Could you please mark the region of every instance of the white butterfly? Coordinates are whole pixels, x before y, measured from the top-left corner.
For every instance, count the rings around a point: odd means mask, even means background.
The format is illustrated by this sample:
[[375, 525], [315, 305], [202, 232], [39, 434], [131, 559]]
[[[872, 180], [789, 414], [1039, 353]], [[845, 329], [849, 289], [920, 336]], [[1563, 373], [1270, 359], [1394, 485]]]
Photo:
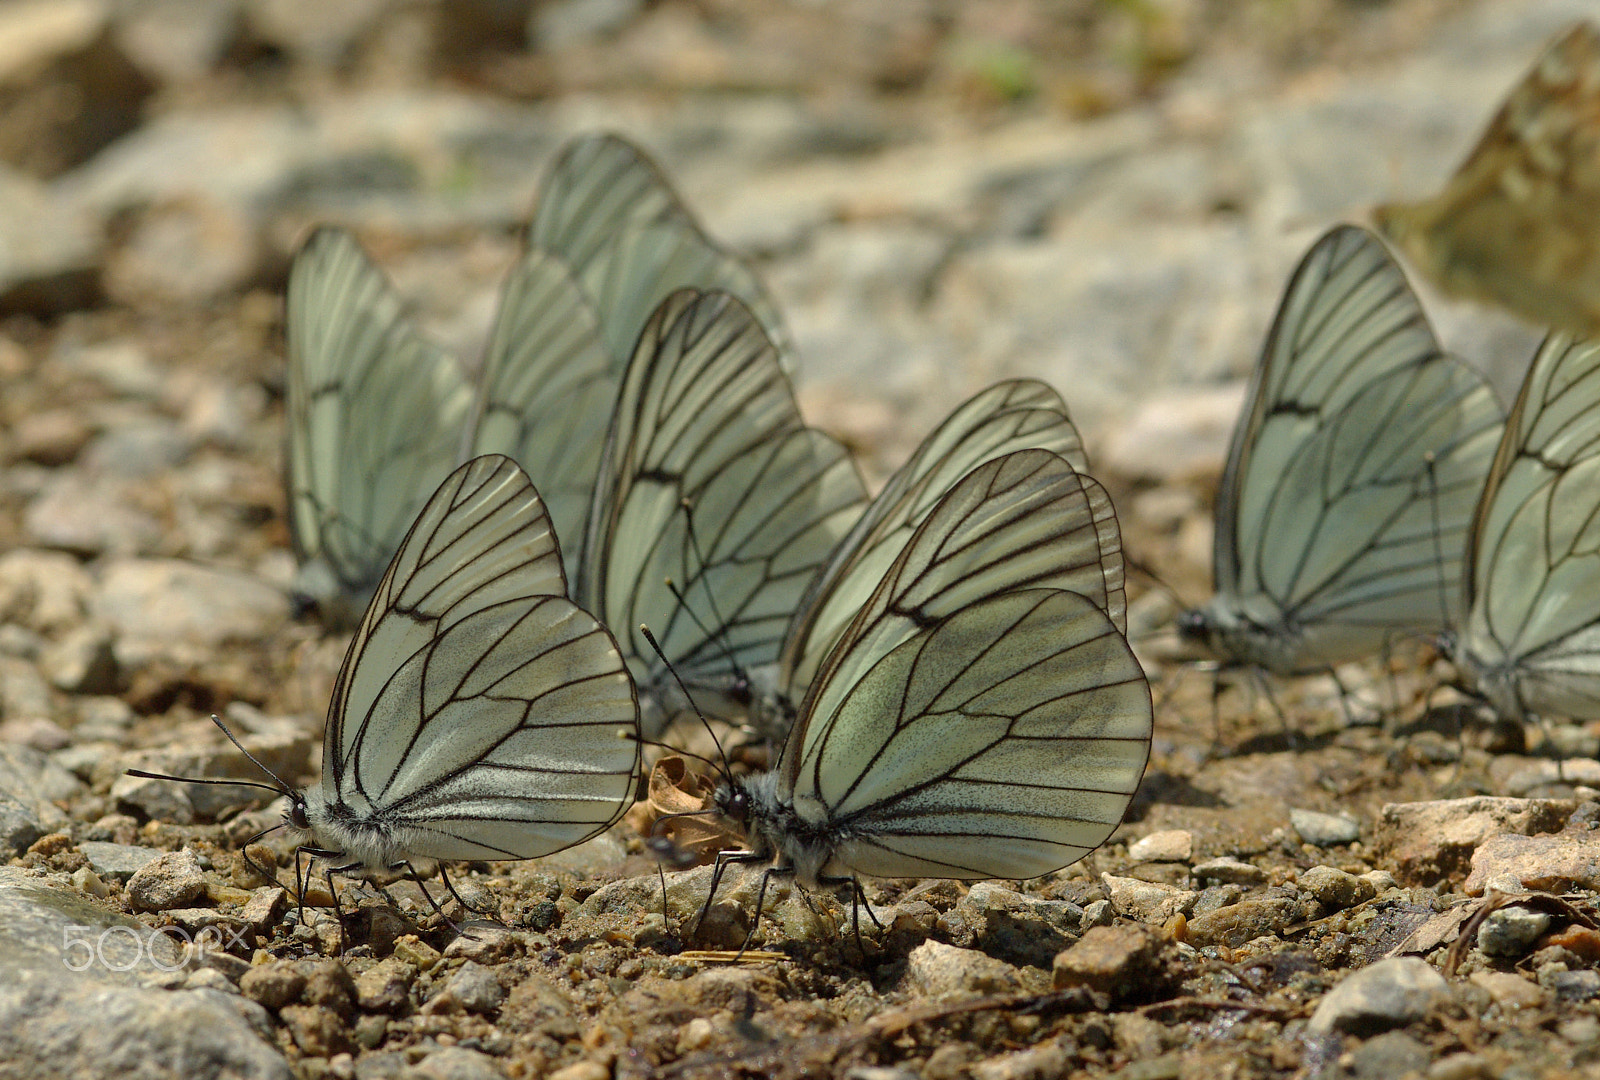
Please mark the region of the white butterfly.
[[638, 629], [644, 623], [654, 632], [670, 664], [689, 687], [707, 693], [700, 706], [720, 716], [743, 709], [720, 698], [737, 694], [746, 671], [775, 662], [785, 625], [806, 587], [865, 504], [864, 488], [849, 453], [838, 441], [804, 424], [777, 350], [751, 311], [729, 294], [681, 290], [664, 301], [651, 317], [623, 379], [596, 483], [574, 596], [617, 633], [646, 703], [644, 730], [651, 737], [684, 705], [672, 677]]
[[333, 228], [315, 232], [293, 260], [287, 313], [290, 373], [288, 470], [292, 531], [301, 566], [295, 593], [315, 603], [330, 623], [353, 623], [420, 504], [453, 466], [476, 454], [505, 453], [533, 474], [560, 536], [568, 537], [568, 576], [575, 576], [575, 561], [617, 386], [645, 320], [661, 298], [682, 285], [733, 290], [757, 310], [772, 333], [780, 332], [777, 311], [748, 267], [706, 237], [655, 165], [636, 148], [615, 136], [588, 136], [568, 143], [546, 175], [522, 257], [508, 277], [474, 392], [455, 360], [421, 338], [386, 280], [349, 235]]
[[1500, 408], [1482, 376], [1442, 352], [1404, 275], [1376, 237], [1351, 225], [1327, 232], [1304, 257], [1287, 288], [1253, 377], [1246, 411], [1236, 429], [1217, 500], [1214, 551], [1215, 597], [1179, 618], [1179, 633], [1227, 661], [1252, 664], [1285, 674], [1318, 669], [1378, 652], [1398, 633], [1438, 633], [1454, 622], [1464, 535], [1502, 426]]
[[525, 859], [549, 854], [600, 834], [632, 804], [638, 763], [637, 701], [616, 642], [600, 623], [568, 599], [557, 540], [537, 493], [514, 461], [485, 455], [455, 470], [423, 508], [385, 574], [340, 667], [326, 724], [321, 782], [291, 796], [286, 822], [297, 842], [337, 870], [386, 868], [415, 857], [445, 860]]
[[456, 361], [421, 337], [404, 315], [402, 303], [359, 245], [343, 230], [323, 227], [311, 235], [294, 258], [287, 293], [288, 413], [287, 478], [291, 534], [300, 565], [294, 593], [316, 604], [326, 620], [346, 626], [356, 620], [423, 501], [456, 462], [462, 429], [471, 407], [472, 393]]
[[718, 810], [744, 827], [751, 850], [726, 855], [718, 862], [777, 859], [776, 872], [793, 872], [806, 887], [855, 875], [972, 878], [1038, 876], [1074, 862], [1105, 841], [1121, 819], [1143, 774], [1151, 738], [1152, 708], [1147, 679], [1117, 627], [1098, 602], [1057, 588], [1006, 588], [1004, 582], [1074, 577], [1100, 561], [1088, 553], [1100, 528], [1090, 517], [1073, 469], [1054, 453], [1024, 449], [972, 469], [926, 516], [825, 657], [807, 691], [776, 769], [747, 780], [726, 778], [715, 795]]
[[[1072, 550], [1084, 560], [1063, 574], [1063, 564], [1048, 563], [1044, 577], [1038, 576], [1039, 564], [1017, 558], [1018, 550], [991, 542], [983, 552], [995, 561], [970, 567], [970, 574], [981, 574], [979, 587], [991, 593], [1033, 584], [1072, 589], [1094, 599], [1123, 631], [1125, 614], [1120, 544], [1110, 500], [1101, 486], [1082, 471], [1087, 467], [1079, 437], [1059, 396], [1048, 385], [1032, 380], [1006, 380], [979, 392], [952, 412], [888, 481], [812, 579], [788, 621], [777, 663], [749, 673], [757, 689], [754, 727], [781, 745], [797, 706], [824, 659], [936, 504], [969, 472], [983, 462], [1022, 449], [1046, 450], [1063, 457], [1070, 467], [1048, 462], [1044, 467], [1063, 488], [1062, 498], [1076, 502], [1073, 512], [1084, 525], [1083, 543]], [[943, 584], [953, 604], [968, 596], [973, 584], [965, 578], [952, 578]]]
[[1537, 353], [1512, 410], [1467, 538], [1462, 595], [1463, 618], [1447, 649], [1458, 667], [1504, 718], [1521, 722], [1534, 715], [1600, 720], [1600, 342], [1558, 334], [1548, 338]]

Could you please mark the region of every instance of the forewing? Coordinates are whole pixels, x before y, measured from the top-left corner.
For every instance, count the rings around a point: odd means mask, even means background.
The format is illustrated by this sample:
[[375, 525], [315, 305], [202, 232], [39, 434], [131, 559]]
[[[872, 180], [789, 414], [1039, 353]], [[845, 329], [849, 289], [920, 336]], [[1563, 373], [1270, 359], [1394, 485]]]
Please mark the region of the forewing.
[[532, 474], [559, 536], [565, 540], [569, 577], [573, 575], [622, 366], [608, 352], [593, 308], [561, 260], [537, 248], [527, 250], [506, 283], [480, 377], [470, 451], [474, 454], [499, 453], [513, 457]]
[[836, 859], [856, 872], [879, 876], [978, 878], [1038, 876], [1075, 861], [1102, 843], [1120, 821], [1144, 771], [1151, 736], [1152, 709], [1148, 683], [1125, 641], [1098, 606], [1072, 592], [1025, 590], [985, 599], [917, 632], [871, 665], [808, 739], [793, 793], [797, 813], [841, 836]]
[[1600, 544], [1600, 402], [1600, 342], [1555, 334], [1543, 344], [1524, 382], [1475, 517], [1468, 554], [1467, 615], [1461, 638], [1466, 653], [1505, 661], [1515, 668], [1522, 698], [1531, 710], [1587, 718], [1600, 716]]
[[1081, 474], [1087, 467], [1079, 436], [1060, 397], [1046, 383], [1021, 379], [998, 382], [962, 404], [926, 439], [907, 462], [887, 482], [834, 551], [797, 606], [786, 633], [781, 663], [780, 684], [793, 699], [802, 697], [818, 665], [937, 502], [971, 470], [991, 459], [1022, 449], [1041, 449], [1061, 455]]
[[[323, 228], [313, 234], [296, 255], [290, 276], [286, 314], [289, 369], [287, 465], [291, 531], [307, 582], [328, 574], [352, 613], [360, 608], [423, 502], [453, 465], [472, 397], [456, 361], [424, 340], [405, 317], [399, 299], [356, 242], [342, 230]], [[312, 598], [324, 603], [338, 598], [313, 586]]]
[[[1099, 484], [1074, 470], [1064, 459], [1046, 451], [1025, 449], [978, 466], [944, 495], [905, 545], [818, 669], [800, 713], [811, 718], [812, 729], [799, 725], [793, 738], [802, 739], [801, 756], [809, 756], [812, 739], [825, 738], [825, 718], [833, 715], [865, 670], [919, 631], [989, 597], [1027, 587], [1069, 589], [1096, 604], [1119, 633], [1126, 611], [1120, 536], [1109, 499]], [[785, 759], [797, 761], [790, 747]]]
[[861, 481], [844, 447], [804, 425], [776, 351], [753, 315], [733, 296], [685, 290], [670, 297], [654, 314], [624, 378], [596, 488], [575, 597], [617, 633], [644, 686], [667, 686], [664, 671], [637, 629], [644, 622], [657, 636], [669, 660], [691, 685], [718, 687], [756, 666], [774, 663], [786, 622], [807, 583], [866, 502]]
[[544, 181], [529, 233], [530, 244], [561, 257], [570, 267], [596, 308], [607, 347], [620, 364], [631, 355], [642, 327], [662, 300], [678, 288], [718, 289], [740, 297], [781, 345], [785, 344], [780, 313], [755, 275], [744, 263], [708, 237], [654, 162], [629, 142], [615, 135], [591, 135], [572, 140], [560, 153]]

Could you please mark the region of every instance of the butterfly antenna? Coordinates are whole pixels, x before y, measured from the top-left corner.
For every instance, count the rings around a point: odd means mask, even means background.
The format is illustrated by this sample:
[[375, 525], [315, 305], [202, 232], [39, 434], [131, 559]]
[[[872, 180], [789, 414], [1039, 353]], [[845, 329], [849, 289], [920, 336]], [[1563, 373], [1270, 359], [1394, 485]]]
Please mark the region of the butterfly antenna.
[[[712, 616], [720, 630], [714, 635], [696, 618], [696, 624], [706, 635], [708, 639], [714, 641], [722, 651], [731, 669], [741, 677], [746, 677], [742, 667], [732, 653], [725, 638], [725, 631], [728, 624], [718, 609], [714, 590], [707, 588], [705, 592]], [[688, 542], [702, 574], [709, 564], [700, 545], [693, 521], [693, 503], [686, 497], [680, 500], [680, 505], [685, 515]], [[679, 593], [669, 580], [668, 584], [681, 604], [687, 607], [684, 596]]]
[[674, 667], [666, 657], [659, 643], [647, 625], [641, 624], [639, 628], [641, 633], [672, 676], [689, 705], [710, 735], [721, 759], [721, 771], [724, 778], [731, 777], [731, 764], [722, 745], [709, 721], [698, 708], [691, 694]]
[[688, 601], [685, 594], [671, 577], [664, 579], [665, 585], [677, 601], [681, 610], [685, 611], [706, 640], [714, 645], [722, 654], [730, 669], [742, 680], [748, 682], [748, 677], [726, 641], [724, 629], [726, 625], [717, 612], [715, 602], [711, 600], [712, 613], [719, 628], [715, 630], [700, 618]]
[[1162, 577], [1153, 567], [1132, 555], [1124, 548], [1122, 555], [1124, 565], [1148, 579], [1158, 590], [1162, 592], [1182, 611], [1187, 611], [1197, 606], [1186, 601], [1177, 589]]
[[246, 748], [214, 712], [209, 718], [245, 757], [273, 780], [274, 784], [230, 779], [184, 777], [135, 769], [126, 769], [126, 774], [138, 777], [185, 783], [255, 787], [273, 791], [279, 794], [292, 796], [295, 791]]

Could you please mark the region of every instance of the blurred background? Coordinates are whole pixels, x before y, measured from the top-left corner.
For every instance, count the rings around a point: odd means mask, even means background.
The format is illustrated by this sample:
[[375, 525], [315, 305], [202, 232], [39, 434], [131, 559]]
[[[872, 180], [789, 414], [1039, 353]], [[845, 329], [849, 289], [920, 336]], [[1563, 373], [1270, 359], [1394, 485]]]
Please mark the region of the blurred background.
[[[473, 364], [543, 170], [560, 141], [581, 130], [620, 130], [654, 154], [715, 237], [747, 255], [769, 282], [798, 345], [797, 382], [811, 421], [849, 439], [880, 479], [959, 400], [1000, 376], [1042, 376], [1063, 392], [1118, 503], [1131, 550], [1198, 596], [1210, 572], [1210, 496], [1251, 365], [1288, 272], [1316, 234], [1387, 199], [1422, 197], [1444, 181], [1547, 39], [1594, 8], [1592, 0], [52, 0], [0, 2], [0, 521], [0, 619], [35, 635], [0, 650], [30, 659], [72, 637], [78, 650], [42, 698], [27, 677], [6, 715], [48, 715], [49, 694], [115, 690], [142, 715], [175, 701], [277, 700], [268, 662], [214, 655], [219, 641], [270, 639], [284, 624], [281, 590], [292, 572], [282, 498], [282, 288], [289, 257], [314, 222], [351, 225], [437, 338]], [[1508, 399], [1537, 335], [1506, 318], [1426, 295], [1447, 345], [1491, 371]], [[132, 561], [154, 555], [230, 567], [271, 588], [219, 611], [223, 590]], [[60, 579], [57, 616], [38, 582]], [[313, 716], [326, 700], [310, 685], [302, 701]]]

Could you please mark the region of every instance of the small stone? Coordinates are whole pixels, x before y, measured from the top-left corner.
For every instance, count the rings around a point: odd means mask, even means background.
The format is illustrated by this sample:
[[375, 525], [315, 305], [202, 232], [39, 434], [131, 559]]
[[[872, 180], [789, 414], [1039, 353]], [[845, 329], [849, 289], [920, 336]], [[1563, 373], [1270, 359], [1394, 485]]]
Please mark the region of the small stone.
[[374, 1050], [383, 1043], [387, 1035], [388, 1017], [375, 1014], [367, 1014], [360, 1017], [356, 1022], [354, 1030], [354, 1038], [358, 1045], [367, 1050]]
[[226, 993], [238, 993], [238, 988], [224, 973], [212, 967], [199, 967], [190, 971], [184, 980], [183, 987], [190, 990], [202, 989], [218, 991]]
[[1510, 879], [1527, 889], [1560, 893], [1574, 889], [1589, 891], [1600, 889], [1600, 847], [1591, 840], [1564, 835], [1544, 835], [1526, 836], [1506, 833], [1486, 838], [1471, 855], [1471, 871], [1463, 888], [1470, 895], [1481, 895], [1492, 881]]
[[150, 911], [162, 911], [185, 906], [205, 893], [206, 882], [203, 871], [194, 852], [188, 849], [161, 854], [134, 873], [128, 880], [126, 892], [129, 903], [135, 910]]
[[1231, 433], [1236, 424], [1246, 387], [1243, 380], [1212, 389], [1198, 386], [1146, 396], [1132, 416], [1112, 429], [1096, 459], [1101, 467], [1128, 478], [1149, 478], [1169, 485], [1221, 474]]
[[1165, 830], [1152, 833], [1130, 844], [1128, 850], [1128, 858], [1134, 862], [1174, 862], [1187, 863], [1191, 858], [1193, 841], [1192, 834], [1186, 830]]
[[927, 941], [915, 948], [909, 955], [903, 985], [908, 990], [931, 997], [946, 997], [958, 994], [984, 994], [1016, 991], [1021, 986], [1018, 969], [976, 950], [964, 949], [934, 941]]
[[43, 635], [67, 631], [83, 622], [89, 596], [94, 588], [93, 580], [77, 559], [62, 553], [21, 548], [0, 555], [0, 619], [17, 623]]
[[1107, 897], [1118, 914], [1146, 923], [1161, 925], [1175, 915], [1191, 911], [1199, 893], [1166, 885], [1142, 881], [1132, 878], [1102, 874], [1101, 879], [1107, 893]]
[[120, 807], [132, 807], [148, 819], [178, 824], [191, 824], [195, 819], [195, 808], [182, 784], [152, 778], [122, 775], [113, 782], [110, 793], [112, 801]]
[[244, 996], [270, 1009], [279, 1009], [298, 1000], [306, 983], [306, 974], [297, 964], [290, 962], [277, 962], [253, 967], [241, 978], [239, 987]]
[[327, 1057], [335, 1053], [351, 1051], [353, 1045], [341, 1019], [335, 1011], [324, 1005], [284, 1005], [279, 1011], [280, 1018], [293, 1041], [308, 1056]]
[[1550, 990], [1560, 999], [1571, 1001], [1588, 1001], [1600, 996], [1600, 971], [1588, 969], [1566, 971], [1552, 970], [1539, 972], [1540, 985]]
[[1600, 1018], [1588, 1015], [1580, 1015], [1561, 1023], [1557, 1028], [1557, 1034], [1569, 1043], [1584, 1046], [1600, 1042]]
[[54, 468], [70, 463], [93, 437], [94, 429], [78, 410], [54, 409], [35, 413], [26, 413], [16, 418], [12, 432], [12, 453], [14, 458]]
[[1390, 1031], [1367, 1040], [1352, 1051], [1349, 1058], [1350, 1075], [1360, 1078], [1370, 1078], [1374, 1080], [1417, 1075], [1429, 1064], [1433, 1056], [1429, 1048], [1405, 1032]]
[[406, 1005], [410, 988], [418, 975], [417, 967], [390, 956], [359, 975], [355, 980], [357, 1002], [362, 1010], [370, 1012], [398, 1012]]
[[431, 970], [441, 959], [440, 952], [413, 935], [406, 935], [396, 940], [393, 952], [394, 957], [411, 965], [421, 972]]
[[1576, 806], [1571, 800], [1540, 800], [1474, 796], [1458, 799], [1386, 805], [1381, 809], [1375, 831], [1375, 846], [1391, 855], [1393, 870], [1401, 880], [1415, 884], [1428, 884], [1466, 871], [1476, 849], [1497, 835], [1511, 833], [1525, 836], [1560, 831]]
[[443, 956], [447, 959], [464, 959], [486, 964], [491, 964], [504, 959], [512, 953], [516, 946], [516, 938], [509, 929], [501, 927], [474, 925], [465, 933], [459, 935], [446, 946]]
[[1491, 912], [1478, 927], [1476, 938], [1477, 945], [1486, 955], [1503, 958], [1519, 958], [1531, 952], [1536, 942], [1549, 928], [1553, 920], [1552, 915], [1517, 905], [1508, 905]]
[[[455, 1046], [435, 1051], [407, 1070], [405, 1077], [417, 1080], [503, 1080], [504, 1073], [493, 1057], [476, 1050]], [[604, 1076], [609, 1078], [609, 1070], [605, 1070]]]
[[1247, 898], [1235, 904], [1189, 918], [1186, 928], [1187, 940], [1197, 947], [1220, 945], [1235, 948], [1262, 936], [1275, 934], [1284, 927], [1300, 921], [1302, 909], [1298, 902], [1286, 896], [1256, 896]]
[[52, 755], [68, 746], [72, 740], [72, 735], [53, 721], [42, 716], [17, 717], [0, 722], [0, 741], [23, 745]]
[[1376, 890], [1371, 883], [1337, 868], [1326, 866], [1316, 866], [1301, 873], [1297, 880], [1299, 888], [1313, 897], [1326, 908], [1332, 910], [1341, 910], [1352, 907], [1371, 899], [1376, 895]]
[[113, 637], [107, 628], [90, 623], [72, 629], [42, 652], [38, 660], [40, 672], [58, 689], [71, 694], [106, 695], [116, 692], [118, 671], [113, 651]]
[[703, 1017], [694, 1017], [680, 1031], [674, 1052], [680, 1055], [704, 1049], [711, 1043], [715, 1030], [711, 1022]]
[[162, 854], [151, 848], [100, 841], [81, 841], [78, 846], [89, 862], [90, 868], [102, 878], [119, 882], [125, 882], [136, 873]]
[[950, 943], [963, 947], [976, 947], [996, 958], [1018, 965], [1046, 967], [1057, 952], [1066, 947], [1083, 928], [1083, 911], [1076, 904], [1062, 900], [1045, 900], [1025, 895], [996, 882], [979, 882], [972, 885], [951, 911], [936, 919], [936, 925], [948, 934]]
[[1246, 886], [1264, 884], [1268, 879], [1267, 872], [1259, 867], [1232, 857], [1223, 856], [1203, 862], [1193, 867], [1193, 875], [1199, 880]]
[[33, 808], [12, 797], [9, 793], [0, 791], [0, 859], [10, 859], [21, 855], [47, 831]]
[[1478, 971], [1469, 976], [1469, 981], [1486, 991], [1494, 1002], [1507, 1012], [1540, 1007], [1546, 1001], [1546, 992], [1533, 981], [1515, 973], [1491, 971]]
[[81, 892], [99, 898], [107, 897], [110, 891], [98, 875], [88, 866], [82, 866], [73, 872], [70, 879], [75, 887]]
[[611, 1080], [611, 1070], [598, 1062], [582, 1061], [555, 1071], [549, 1074], [548, 1080]]
[[1321, 1036], [1336, 1031], [1366, 1037], [1422, 1019], [1436, 1003], [1449, 997], [1449, 988], [1444, 978], [1425, 961], [1415, 957], [1399, 957], [1379, 961], [1348, 976], [1324, 997], [1308, 1022], [1307, 1031]]
[[137, 666], [184, 644], [217, 647], [231, 640], [259, 640], [278, 630], [289, 617], [289, 601], [284, 591], [248, 574], [176, 560], [145, 559], [115, 559], [105, 566], [101, 585], [90, 601], [94, 615], [117, 635], [117, 662]]
[[1481, 1055], [1468, 1052], [1458, 1052], [1447, 1056], [1434, 1062], [1425, 1073], [1426, 1080], [1492, 1080], [1497, 1072], [1487, 1059]]
[[1376, 894], [1380, 895], [1390, 889], [1398, 888], [1398, 884], [1392, 874], [1386, 870], [1379, 869], [1366, 872], [1358, 876], [1363, 880], [1367, 881], [1373, 885]]
[[973, 1080], [1033, 1080], [1033, 1078], [1067, 1076], [1072, 1070], [1073, 1059], [1061, 1043], [1053, 1040], [1040, 1045], [990, 1058], [972, 1065], [970, 1074]]
[[311, 963], [306, 968], [306, 981], [300, 998], [308, 1004], [325, 1006], [340, 1014], [352, 1011], [357, 995], [357, 989], [350, 973], [343, 963], [337, 960], [326, 960]]
[[1353, 843], [1361, 839], [1359, 822], [1344, 815], [1330, 814], [1295, 808], [1290, 810], [1290, 824], [1303, 842], [1318, 847], [1329, 847]]
[[252, 891], [249, 899], [243, 906], [240, 917], [257, 936], [264, 936], [280, 921], [287, 906], [287, 891], [280, 886], [263, 886]]
[[443, 991], [428, 1003], [440, 1003], [442, 1007], [434, 1011], [452, 1011], [457, 1008], [471, 1013], [490, 1014], [499, 1009], [506, 996], [505, 989], [489, 969], [469, 960], [450, 977]]
[[1155, 997], [1165, 990], [1177, 976], [1177, 968], [1169, 960], [1170, 946], [1163, 936], [1148, 927], [1125, 925], [1089, 928], [1080, 940], [1055, 958], [1052, 970], [1053, 986], [1059, 990], [1080, 986], [1108, 997], [1114, 1002], [1135, 998], [1146, 999]]

